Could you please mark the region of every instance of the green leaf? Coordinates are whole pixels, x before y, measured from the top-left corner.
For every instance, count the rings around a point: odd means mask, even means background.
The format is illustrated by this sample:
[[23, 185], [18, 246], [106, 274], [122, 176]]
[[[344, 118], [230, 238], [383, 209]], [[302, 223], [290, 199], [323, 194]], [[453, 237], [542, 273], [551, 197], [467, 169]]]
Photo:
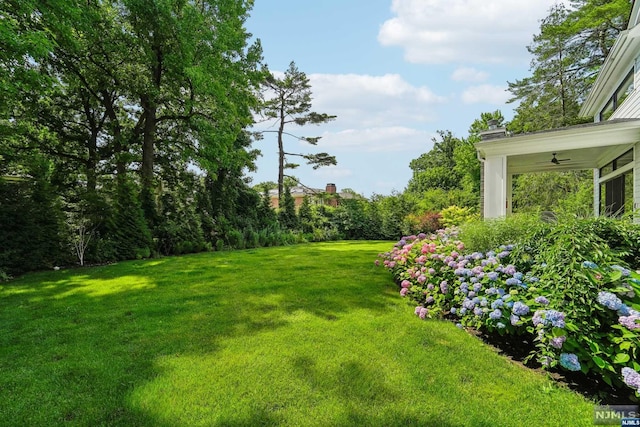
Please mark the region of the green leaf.
[[607, 364], [606, 363], [603, 359], [598, 356], [593, 356], [592, 359], [597, 366], [602, 369], [604, 369]]
[[631, 348], [631, 343], [627, 341], [625, 341], [621, 343], [620, 344], [619, 346], [620, 350], [629, 350], [627, 349]]
[[617, 353], [614, 358], [613, 363], [618, 364], [625, 364], [630, 361], [630, 357], [628, 354], [624, 353]]

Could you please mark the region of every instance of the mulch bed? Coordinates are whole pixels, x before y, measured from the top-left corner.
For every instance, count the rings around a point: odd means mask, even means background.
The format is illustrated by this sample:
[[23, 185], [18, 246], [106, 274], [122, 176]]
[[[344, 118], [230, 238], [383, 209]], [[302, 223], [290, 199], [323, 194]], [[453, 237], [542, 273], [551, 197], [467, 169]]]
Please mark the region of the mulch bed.
[[520, 364], [530, 369], [546, 373], [557, 382], [603, 405], [638, 405], [639, 401], [630, 390], [613, 388], [597, 377], [585, 375], [581, 372], [559, 371], [545, 371], [536, 361], [523, 362], [534, 348], [533, 341], [527, 341], [527, 337], [495, 334], [490, 335], [467, 327], [467, 331], [495, 349], [500, 354], [508, 358], [515, 363]]

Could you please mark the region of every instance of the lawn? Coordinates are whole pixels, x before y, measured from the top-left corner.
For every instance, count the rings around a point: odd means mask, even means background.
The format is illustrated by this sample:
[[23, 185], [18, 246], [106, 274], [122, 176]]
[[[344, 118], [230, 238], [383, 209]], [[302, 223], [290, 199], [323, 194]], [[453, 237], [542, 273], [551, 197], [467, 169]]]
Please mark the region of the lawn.
[[120, 263], [116, 265], [35, 273], [0, 285], [0, 424], [10, 426], [95, 425], [204, 426], [535, 426], [593, 425], [593, 403], [551, 382], [544, 374], [530, 371], [506, 359], [474, 337], [444, 321], [421, 321], [399, 295], [388, 272], [372, 263], [378, 253], [390, 249], [390, 242], [335, 242], [229, 252], [218, 252]]

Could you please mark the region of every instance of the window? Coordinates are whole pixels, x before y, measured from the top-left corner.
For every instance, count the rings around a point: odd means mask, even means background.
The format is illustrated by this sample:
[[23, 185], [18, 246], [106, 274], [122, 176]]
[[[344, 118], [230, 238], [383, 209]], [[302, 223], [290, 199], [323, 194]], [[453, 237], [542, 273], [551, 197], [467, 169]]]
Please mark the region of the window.
[[609, 119], [613, 113], [624, 101], [634, 90], [634, 70], [632, 69], [627, 75], [623, 81], [618, 87], [603, 109], [601, 111], [599, 115], [600, 121], [604, 121]]
[[599, 185], [600, 199], [600, 204], [599, 209], [600, 215], [618, 217], [626, 213], [633, 211], [633, 170], [627, 167], [617, 173], [617, 171], [633, 162], [633, 148], [618, 157], [600, 169], [600, 177], [606, 177], [606, 180], [601, 180]]

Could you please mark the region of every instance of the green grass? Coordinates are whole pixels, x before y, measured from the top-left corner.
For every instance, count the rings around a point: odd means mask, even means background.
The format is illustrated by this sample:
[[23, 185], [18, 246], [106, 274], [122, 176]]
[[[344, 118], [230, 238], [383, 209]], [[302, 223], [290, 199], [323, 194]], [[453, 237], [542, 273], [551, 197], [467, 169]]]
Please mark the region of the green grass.
[[221, 252], [121, 263], [110, 266], [31, 274], [0, 286], [0, 424], [10, 426], [95, 425], [204, 426], [475, 426], [592, 425], [593, 403], [553, 383], [542, 374], [528, 370], [498, 355], [493, 349], [448, 322], [419, 320], [399, 294], [388, 273], [372, 264], [377, 253], [391, 248], [388, 242], [336, 242], [232, 252]]

